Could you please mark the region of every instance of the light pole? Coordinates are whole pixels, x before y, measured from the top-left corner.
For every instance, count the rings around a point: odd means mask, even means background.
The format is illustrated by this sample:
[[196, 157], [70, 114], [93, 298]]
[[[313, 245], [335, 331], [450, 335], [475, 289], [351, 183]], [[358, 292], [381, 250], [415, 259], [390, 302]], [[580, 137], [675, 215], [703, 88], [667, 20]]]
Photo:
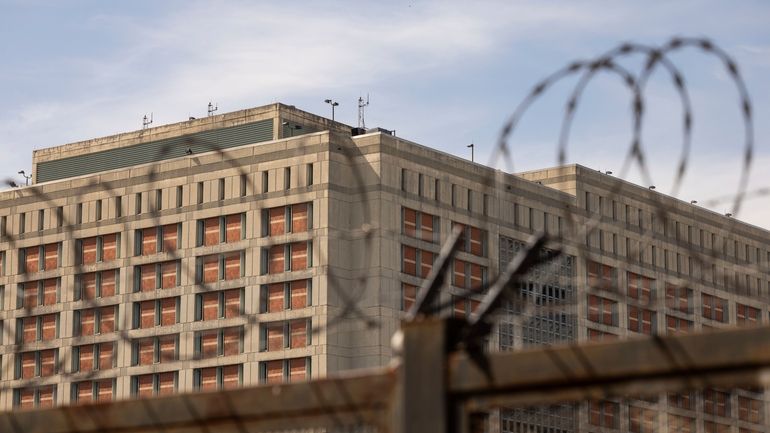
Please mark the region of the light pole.
[[325, 101], [324, 102], [331, 105], [332, 111], [332, 119], [334, 122], [335, 118], [335, 107], [339, 105], [339, 103], [330, 99], [325, 99]]
[[472, 143], [466, 146], [467, 147], [471, 149], [471, 159], [473, 163], [474, 161], [474, 151], [475, 145]]
[[21, 170], [17, 173], [21, 175], [25, 178], [25, 183], [27, 187], [29, 184], [29, 180], [30, 180], [32, 176], [31, 175], [27, 176], [24, 170]]

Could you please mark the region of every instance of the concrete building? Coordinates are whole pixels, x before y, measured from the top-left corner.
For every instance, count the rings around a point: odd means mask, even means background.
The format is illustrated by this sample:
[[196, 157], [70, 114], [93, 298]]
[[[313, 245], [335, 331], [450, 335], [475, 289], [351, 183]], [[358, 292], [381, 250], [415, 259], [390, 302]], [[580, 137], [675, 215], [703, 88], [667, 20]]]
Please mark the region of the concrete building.
[[[568, 237], [564, 257], [531, 273], [519, 299], [508, 302], [490, 344], [493, 349], [512, 350], [532, 345], [679, 332], [768, 321], [770, 277], [765, 270], [770, 263], [769, 232], [577, 165], [511, 175], [398, 138], [384, 130], [361, 131], [278, 103], [262, 107], [35, 151], [32, 186], [0, 192], [0, 291], [3, 338], [0, 350], [0, 408], [39, 407], [306, 379], [351, 369], [384, 365], [391, 358], [390, 339], [451, 228], [460, 223], [465, 229], [464, 246], [452, 262], [450, 284], [442, 294], [453, 315], [468, 315], [478, 301], [465, 295], [498, 273], [532, 233], [542, 230]], [[604, 431], [645, 432], [655, 426], [695, 432], [767, 432], [765, 394], [748, 388], [538, 408], [504, 410], [492, 417], [491, 427], [505, 431]], [[578, 223], [600, 217], [598, 231], [575, 241], [568, 216], [578, 214]], [[669, 210], [664, 221], [656, 210], [661, 203]], [[514, 320], [529, 305], [525, 320]]]

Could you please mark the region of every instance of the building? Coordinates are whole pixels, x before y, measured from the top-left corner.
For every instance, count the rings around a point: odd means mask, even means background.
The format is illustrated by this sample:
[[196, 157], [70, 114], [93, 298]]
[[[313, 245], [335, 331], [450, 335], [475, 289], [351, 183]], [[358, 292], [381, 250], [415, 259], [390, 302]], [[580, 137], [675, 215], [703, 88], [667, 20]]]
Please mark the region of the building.
[[[532, 345], [688, 331], [769, 321], [770, 276], [759, 268], [770, 264], [769, 232], [577, 165], [511, 175], [401, 139], [382, 129], [363, 131], [277, 103], [262, 107], [35, 151], [32, 186], [0, 192], [0, 283], [3, 333], [0, 380], [0, 408], [40, 407], [305, 379], [351, 369], [384, 365], [391, 357], [390, 338], [453, 225], [464, 226], [464, 244], [451, 265], [451, 285], [441, 294], [455, 316], [469, 315], [479, 300], [464, 295], [493, 277], [535, 231], [567, 235], [569, 211], [581, 220], [600, 216], [600, 226], [591, 236], [566, 244], [564, 257], [531, 273], [519, 299], [508, 302], [489, 346], [509, 351]], [[502, 410], [490, 422], [503, 431], [600, 431], [647, 432], [653, 425], [686, 431], [725, 431], [723, 426], [737, 425], [747, 432], [765, 432], [766, 399], [758, 390], [740, 389], [538, 408]], [[655, 210], [660, 202], [670, 211], [664, 221]], [[698, 252], [715, 256], [701, 263]], [[620, 184], [622, 195], [610, 194]]]

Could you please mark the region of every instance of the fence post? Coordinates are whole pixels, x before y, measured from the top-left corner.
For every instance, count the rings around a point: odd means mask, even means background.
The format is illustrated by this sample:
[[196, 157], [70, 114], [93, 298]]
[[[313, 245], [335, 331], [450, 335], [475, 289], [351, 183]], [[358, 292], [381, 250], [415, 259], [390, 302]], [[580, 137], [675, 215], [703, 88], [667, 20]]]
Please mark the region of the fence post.
[[393, 344], [394, 350], [399, 357], [400, 364], [398, 368], [393, 417], [393, 433], [448, 433], [447, 375], [446, 362], [447, 321], [437, 319], [426, 319], [417, 321], [402, 323], [401, 329], [394, 337]]

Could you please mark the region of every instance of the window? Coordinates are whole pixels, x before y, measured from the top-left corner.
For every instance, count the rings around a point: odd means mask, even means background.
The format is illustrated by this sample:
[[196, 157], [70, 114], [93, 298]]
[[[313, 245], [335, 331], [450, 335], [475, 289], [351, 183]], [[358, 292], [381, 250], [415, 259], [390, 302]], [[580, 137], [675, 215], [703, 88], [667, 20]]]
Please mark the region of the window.
[[231, 318], [240, 316], [244, 311], [244, 293], [243, 289], [231, 289], [231, 290], [203, 293], [196, 294], [195, 302], [195, 320], [213, 320], [225, 318]]
[[260, 312], [265, 313], [269, 313], [278, 312], [290, 309], [301, 309], [311, 305], [312, 280], [308, 279], [262, 285], [261, 289]]
[[225, 179], [221, 177], [218, 181], [218, 200], [222, 201], [223, 200], [225, 199]]
[[56, 400], [57, 390], [57, 385], [48, 385], [31, 388], [26, 388], [14, 389], [13, 394], [13, 406], [24, 409], [27, 408], [50, 408], [54, 406]]
[[757, 308], [737, 303], [736, 306], [736, 320], [738, 325], [747, 326], [751, 326], [760, 324], [760, 318], [761, 310]]
[[169, 326], [178, 323], [180, 302], [178, 297], [167, 298], [137, 302], [133, 303], [133, 329], [145, 329], [160, 326]]
[[63, 226], [63, 207], [60, 206], [56, 208], [56, 227], [59, 228]]
[[672, 284], [666, 284], [666, 303], [667, 307], [684, 313], [691, 314], [692, 312], [692, 290], [688, 288], [674, 285]]
[[402, 233], [407, 236], [423, 240], [427, 242], [436, 243], [439, 241], [439, 217], [407, 208], [402, 208]]
[[703, 293], [702, 296], [702, 314], [704, 318], [710, 319], [719, 322], [727, 322], [727, 300], [714, 296]]
[[310, 358], [304, 358], [285, 359], [260, 362], [259, 367], [259, 372], [260, 382], [266, 384], [301, 381], [309, 379], [311, 374], [310, 369]]
[[204, 201], [204, 182], [198, 182], [197, 185], [197, 203], [201, 205]]
[[284, 169], [284, 190], [289, 190], [291, 187], [291, 168], [287, 167], [285, 168]]
[[617, 335], [608, 332], [587, 328], [587, 337], [589, 341], [609, 341], [617, 339]]
[[[473, 290], [480, 290], [486, 282], [487, 275], [487, 271], [486, 267], [473, 263], [463, 261], [458, 259], [454, 259], [452, 284], [457, 287]], [[431, 263], [433, 259], [431, 256]]]
[[400, 187], [401, 191], [406, 191], [407, 189], [407, 170], [402, 168], [401, 170]]
[[102, 200], [96, 200], [95, 205], [95, 215], [96, 221], [101, 221], [102, 219]]
[[117, 331], [117, 323], [116, 319], [118, 315], [118, 305], [78, 310], [74, 310], [74, 334], [80, 336], [99, 335]]
[[455, 207], [456, 205], [456, 190], [457, 188], [455, 184], [452, 184], [451, 187], [451, 206]]
[[730, 400], [730, 393], [712, 389], [707, 389], [703, 391], [703, 409], [704, 413], [724, 417], [730, 417], [730, 408], [729, 404]]
[[[83, 205], [82, 203], [78, 203], [76, 207], [76, 224], [82, 224], [83, 222]], [[23, 213], [22, 216], [24, 215]]]
[[303, 241], [289, 244], [275, 245], [269, 248], [262, 248], [262, 274], [271, 274], [308, 269], [312, 266], [312, 241]]
[[265, 351], [274, 351], [305, 347], [312, 343], [310, 340], [312, 335], [311, 320], [302, 318], [295, 320], [261, 324], [260, 329], [260, 350]]
[[16, 326], [16, 342], [19, 344], [40, 341], [50, 341], [59, 338], [59, 313], [27, 317], [17, 319]]
[[116, 198], [115, 196], [115, 217], [118, 218], [122, 217], [122, 198], [121, 196], [117, 196]]
[[668, 432], [675, 433], [695, 433], [695, 418], [686, 416], [676, 415], [670, 413], [667, 414], [668, 422]]
[[165, 372], [163, 373], [156, 373], [134, 376], [131, 377], [131, 395], [137, 398], [142, 398], [161, 395], [170, 395], [175, 393], [177, 388], [178, 372]]
[[738, 396], [738, 416], [740, 420], [756, 424], [762, 424], [764, 420], [764, 402], [760, 399], [756, 399], [742, 396]]
[[142, 213], [142, 193], [140, 192], [135, 195], [135, 214], [139, 215], [140, 214]]
[[[38, 210], [38, 214], [37, 229], [39, 231], [43, 231], [44, 229], [44, 210], [40, 209], [42, 210]], [[100, 215], [100, 213], [96, 214]], [[96, 219], [100, 219], [100, 217], [99, 218]]]
[[440, 181], [439, 179], [435, 179], [434, 184], [434, 199], [435, 201], [439, 201], [440, 199]]
[[176, 207], [180, 209], [183, 205], [183, 186], [180, 185], [176, 187], [176, 192], [175, 196], [176, 202]]
[[59, 359], [58, 349], [45, 350], [17, 353], [15, 359], [14, 379], [28, 379], [38, 377], [47, 377], [52, 376], [58, 373]]
[[296, 233], [305, 232], [312, 229], [312, 214], [313, 207], [311, 202], [266, 209], [262, 211], [262, 236], [276, 236], [288, 233]]
[[676, 316], [666, 315], [666, 322], [667, 332], [670, 334], [679, 334], [686, 333], [691, 331], [693, 327], [693, 322], [689, 320], [684, 319], [675, 317]]
[[61, 286], [61, 282], [60, 278], [53, 278], [44, 280], [32, 281], [18, 284], [17, 289], [17, 308], [31, 309], [40, 306], [49, 305], [53, 305], [60, 301]]
[[21, 273], [29, 273], [47, 270], [53, 270], [60, 266], [61, 248], [61, 243], [52, 243], [50, 244], [25, 248], [19, 250], [19, 265]]
[[306, 165], [306, 180], [307, 186], [310, 186], [314, 184], [314, 178], [313, 165], [314, 164], [310, 163]]
[[99, 402], [108, 402], [114, 400], [115, 387], [115, 379], [102, 379], [104, 380], [99, 380], [79, 382], [72, 384], [72, 393], [71, 402], [78, 404], [85, 404]]
[[643, 305], [650, 305], [655, 298], [655, 280], [641, 275], [630, 272], [627, 272], [627, 293], [628, 297], [636, 300]]
[[174, 361], [179, 359], [179, 334], [174, 334], [140, 339], [132, 341], [132, 365], [150, 365]]
[[94, 264], [98, 262], [106, 262], [114, 260], [119, 257], [120, 245], [120, 233], [92, 237], [77, 240], [77, 244], [79, 262], [84, 265]]
[[475, 311], [480, 304], [480, 301], [473, 299], [456, 296], [453, 296], [453, 317], [463, 319], [469, 317], [471, 313]]
[[691, 410], [695, 410], [695, 397], [694, 392], [690, 391], [692, 392], [678, 394], [676, 393], [668, 393], [668, 402], [669, 406], [675, 407], [680, 409]]
[[234, 214], [231, 215], [209, 218], [197, 221], [197, 225], [196, 246], [209, 246], [227, 242], [237, 242], [245, 238], [246, 214]]
[[453, 227], [457, 226], [461, 226], [463, 229], [462, 237], [460, 243], [459, 250], [462, 251], [467, 252], [480, 257], [485, 257], [487, 253], [487, 231], [471, 226], [453, 222]]
[[237, 355], [243, 352], [243, 327], [231, 327], [197, 332], [194, 338], [194, 354], [197, 359], [214, 358], [212, 357]]
[[614, 291], [617, 286], [616, 281], [617, 276], [616, 269], [610, 266], [588, 260], [587, 263], [587, 273], [588, 285], [593, 288], [604, 290]]
[[233, 252], [196, 257], [196, 282], [201, 283], [211, 283], [224, 280], [232, 280], [240, 278], [244, 275], [245, 251], [237, 251]]
[[161, 263], [152, 263], [144, 265], [139, 265], [134, 267], [134, 282], [133, 291], [138, 292], [153, 291], [157, 289], [166, 289], [180, 286], [181, 276], [181, 261], [169, 261]]
[[159, 211], [163, 209], [163, 193], [162, 189], [156, 189], [155, 194], [155, 211]]
[[241, 386], [243, 379], [243, 368], [241, 364], [233, 365], [194, 369], [193, 373], [193, 384], [195, 390], [205, 391], [236, 388]]
[[469, 189], [467, 191], [467, 204], [466, 202], [467, 210], [470, 212], [474, 211], [473, 210], [473, 191]]
[[267, 171], [263, 171], [262, 174], [262, 193], [267, 193], [269, 190], [269, 172]]
[[618, 322], [617, 317], [617, 302], [612, 300], [593, 295], [587, 295], [588, 313], [588, 320], [597, 323], [609, 326], [617, 326]]
[[402, 290], [401, 305], [401, 311], [408, 311], [413, 305], [416, 300], [417, 293], [419, 289], [417, 286], [405, 283], [402, 283], [401, 292]]
[[656, 431], [657, 416], [655, 411], [650, 409], [646, 409], [634, 406], [629, 406], [628, 414], [629, 420], [629, 433], [651, 433]]
[[105, 370], [113, 368], [117, 366], [117, 359], [114, 342], [101, 343], [76, 346], [72, 348], [72, 372], [90, 372], [100, 370]]
[[615, 429], [619, 428], [619, 404], [611, 401], [591, 401], [589, 404], [589, 413], [588, 420], [589, 424], [595, 426]]
[[628, 307], [628, 329], [635, 332], [651, 335], [656, 332], [656, 315], [654, 311], [649, 310], [630, 305]]
[[180, 243], [182, 230], [182, 223], [176, 223], [167, 225], [135, 230], [135, 243], [134, 245], [135, 255], [146, 256], [156, 254], [160, 252], [172, 252], [176, 250], [180, 247]]

